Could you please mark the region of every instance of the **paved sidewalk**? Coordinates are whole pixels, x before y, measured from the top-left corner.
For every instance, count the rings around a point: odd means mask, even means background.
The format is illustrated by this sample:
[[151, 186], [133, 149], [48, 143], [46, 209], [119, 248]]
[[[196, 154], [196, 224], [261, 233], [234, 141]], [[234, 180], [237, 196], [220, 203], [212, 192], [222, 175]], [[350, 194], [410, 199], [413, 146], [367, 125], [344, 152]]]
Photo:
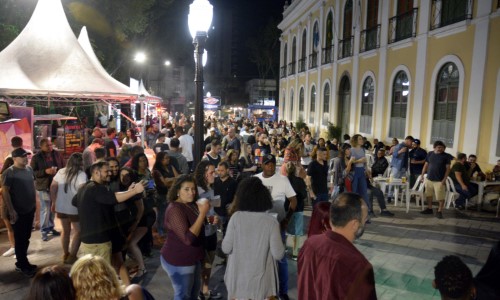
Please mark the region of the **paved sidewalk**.
[[[468, 211], [466, 215], [452, 209], [444, 211], [444, 219], [441, 220], [429, 215], [422, 215], [413, 207], [407, 215], [402, 207], [393, 208], [391, 204], [388, 208], [397, 215], [393, 218], [380, 217], [372, 219], [372, 224], [368, 224], [362, 238], [355, 243], [374, 266], [378, 299], [439, 299], [439, 295], [432, 287], [433, 267], [445, 255], [454, 254], [460, 256], [467, 264], [475, 275], [484, 263], [493, 244], [500, 239], [500, 218], [495, 218], [493, 213]], [[13, 270], [15, 259], [0, 257], [0, 299], [23, 299], [31, 281]], [[159, 263], [159, 250], [155, 249], [153, 257], [146, 259], [147, 274], [142, 284], [158, 299], [172, 299], [173, 291], [168, 277]], [[29, 258], [31, 262], [40, 266], [45, 266], [60, 263], [61, 254], [60, 237], [51, 237], [48, 242], [42, 242], [39, 231], [33, 233], [29, 250]], [[223, 281], [224, 266], [218, 265], [213, 269], [212, 287], [223, 293], [225, 300], [227, 297]], [[289, 297], [297, 300], [296, 277], [296, 262], [289, 260], [290, 283]], [[7, 236], [4, 231], [0, 236], [0, 254], [8, 249]], [[311, 211], [305, 211], [307, 225]], [[216, 264], [221, 261], [217, 257]]]

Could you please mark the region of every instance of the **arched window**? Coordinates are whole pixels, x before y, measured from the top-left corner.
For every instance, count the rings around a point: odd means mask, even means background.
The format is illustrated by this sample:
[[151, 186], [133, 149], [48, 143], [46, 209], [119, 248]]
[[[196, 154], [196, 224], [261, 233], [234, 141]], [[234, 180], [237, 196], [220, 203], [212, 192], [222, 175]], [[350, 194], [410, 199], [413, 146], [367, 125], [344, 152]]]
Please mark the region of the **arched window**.
[[290, 120], [293, 120], [294, 118], [293, 112], [294, 106], [294, 91], [295, 90], [291, 89], [290, 96]]
[[312, 39], [312, 50], [310, 55], [309, 64], [309, 68], [316, 68], [318, 64], [318, 52], [320, 49], [320, 38], [319, 31], [318, 22], [316, 21], [313, 26]]
[[326, 23], [325, 38], [325, 46], [332, 46], [334, 42], [333, 41], [333, 15], [331, 11], [328, 14]]
[[390, 124], [389, 136], [398, 138], [402, 139], [405, 135], [406, 123], [407, 105], [408, 101], [409, 87], [410, 83], [406, 74], [403, 70], [397, 73], [393, 83], [392, 100], [392, 104]]
[[453, 147], [456, 117], [460, 74], [455, 64], [450, 62], [444, 65], [441, 69], [438, 74], [436, 85], [436, 89], [433, 120], [432, 124], [431, 143], [440, 140], [451, 147]]
[[329, 121], [329, 117], [330, 101], [330, 87], [329, 83], [326, 83], [324, 88], [323, 99], [323, 112], [322, 125], [327, 126]]
[[350, 122], [350, 104], [351, 84], [348, 75], [343, 75], [339, 85], [339, 89], [338, 96], [339, 94], [338, 109], [337, 113], [338, 115], [337, 127], [338, 126], [342, 128], [342, 135], [347, 133], [348, 134], [352, 134], [349, 132]]
[[301, 56], [298, 62], [299, 62], [299, 67], [298, 65], [299, 71], [299, 72], [303, 72], [306, 70], [307, 54], [307, 31], [305, 28], [303, 31], [301, 43]]
[[310, 106], [309, 119], [309, 123], [312, 124], [314, 123], [315, 112], [315, 108], [316, 90], [315, 86], [312, 86], [311, 90], [310, 99]]
[[292, 53], [291, 61], [289, 65], [288, 75], [291, 75], [296, 73], [296, 66], [297, 50], [297, 46], [296, 37], [293, 38], [292, 47]]
[[353, 7], [352, 0], [347, 0], [344, 8], [343, 23], [342, 39], [339, 44], [339, 58], [343, 58], [347, 57], [352, 56], [353, 41], [352, 32], [353, 11]]
[[323, 48], [322, 59], [322, 64], [332, 63], [333, 59], [333, 16], [332, 12], [329, 12], [327, 17], [325, 35], [325, 48]]
[[373, 107], [374, 93], [375, 87], [374, 82], [372, 77], [367, 77], [364, 82], [363, 87], [361, 99], [361, 109], [360, 128], [360, 132], [367, 133], [371, 133], [372, 125]]
[[302, 119], [300, 120], [305, 121], [304, 116], [304, 88], [301, 88], [299, 94], [299, 119]]

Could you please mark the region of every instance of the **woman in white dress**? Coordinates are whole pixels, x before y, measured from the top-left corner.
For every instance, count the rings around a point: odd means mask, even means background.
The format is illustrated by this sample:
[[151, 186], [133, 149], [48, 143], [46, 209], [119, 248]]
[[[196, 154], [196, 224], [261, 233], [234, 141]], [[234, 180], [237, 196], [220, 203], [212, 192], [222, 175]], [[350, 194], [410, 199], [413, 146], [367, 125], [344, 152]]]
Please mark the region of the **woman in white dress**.
[[278, 272], [276, 261], [284, 257], [285, 249], [281, 238], [279, 224], [276, 217], [266, 212], [273, 207], [271, 194], [258, 177], [250, 177], [242, 181], [238, 187], [232, 209], [235, 213], [231, 216], [228, 226], [227, 231], [222, 243], [222, 251], [228, 255], [228, 259], [226, 271], [224, 278], [228, 293], [228, 299], [267, 299], [278, 294]]
[[[55, 211], [62, 224], [62, 229], [61, 242], [63, 250], [63, 262], [70, 264], [77, 260], [76, 256], [81, 243], [80, 236], [80, 228], [77, 208], [72, 205], [71, 201], [76, 194], [79, 187], [87, 181], [87, 177], [83, 169], [83, 161], [81, 153], [73, 153], [69, 158], [66, 167], [59, 170], [54, 177], [50, 187], [50, 194], [52, 205], [52, 211]], [[73, 238], [70, 245], [70, 237], [73, 230]]]

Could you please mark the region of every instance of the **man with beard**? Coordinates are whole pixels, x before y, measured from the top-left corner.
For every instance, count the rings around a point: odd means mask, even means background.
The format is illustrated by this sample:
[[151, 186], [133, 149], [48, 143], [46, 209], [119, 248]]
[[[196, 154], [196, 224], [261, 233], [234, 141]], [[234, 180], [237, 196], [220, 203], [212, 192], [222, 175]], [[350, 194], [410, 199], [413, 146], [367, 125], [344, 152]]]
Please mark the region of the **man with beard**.
[[111, 242], [113, 229], [116, 228], [116, 222], [113, 215], [114, 213], [113, 209], [115, 204], [123, 202], [137, 194], [143, 193], [144, 189], [143, 184], [132, 184], [127, 191], [123, 192], [115, 193], [109, 190], [106, 185], [110, 180], [110, 170], [107, 162], [99, 162], [92, 165], [90, 169], [91, 175], [91, 180], [80, 188], [77, 194], [72, 201], [73, 205], [77, 207], [80, 219], [81, 235], [81, 245], [80, 250], [82, 254], [88, 254], [99, 255], [109, 262], [111, 262]]
[[358, 249], [353, 245], [353, 241], [361, 237], [363, 233], [368, 214], [368, 209], [363, 199], [357, 193], [341, 193], [330, 207], [330, 223], [332, 229], [320, 234], [309, 237], [305, 242], [299, 254], [298, 261], [298, 299], [316, 300], [321, 299], [327, 300], [336, 299], [376, 299], [375, 283], [373, 267]]

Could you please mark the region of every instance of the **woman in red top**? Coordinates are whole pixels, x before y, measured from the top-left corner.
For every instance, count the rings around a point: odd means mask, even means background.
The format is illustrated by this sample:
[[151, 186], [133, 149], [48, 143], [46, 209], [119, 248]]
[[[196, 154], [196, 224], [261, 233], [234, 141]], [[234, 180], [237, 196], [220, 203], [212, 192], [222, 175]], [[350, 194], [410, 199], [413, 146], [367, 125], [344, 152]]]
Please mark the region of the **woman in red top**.
[[197, 188], [193, 177], [189, 175], [180, 175], [169, 190], [167, 198], [170, 203], [167, 209], [164, 224], [166, 231], [167, 238], [161, 251], [161, 263], [163, 268], [170, 277], [174, 291], [174, 300], [197, 299], [199, 295], [201, 284], [201, 262], [204, 257], [203, 241], [204, 235], [204, 223], [210, 206], [208, 201], [199, 203], [194, 202], [197, 197]]

